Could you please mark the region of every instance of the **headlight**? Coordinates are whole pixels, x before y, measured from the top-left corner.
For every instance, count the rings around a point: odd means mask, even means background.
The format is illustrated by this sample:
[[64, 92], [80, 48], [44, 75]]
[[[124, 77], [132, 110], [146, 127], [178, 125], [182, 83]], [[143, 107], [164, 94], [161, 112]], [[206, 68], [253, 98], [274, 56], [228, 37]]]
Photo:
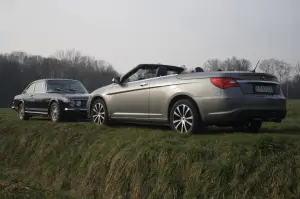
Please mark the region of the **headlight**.
[[76, 106], [79, 106], [77, 107], [81, 106], [81, 101], [76, 101]]
[[75, 101], [74, 100], [70, 100], [69, 104], [72, 108], [73, 107], [75, 106]]
[[75, 105], [75, 101], [67, 98], [65, 98], [61, 100], [64, 101], [62, 102], [69, 104], [69, 106], [74, 107]]
[[61, 100], [65, 103], [69, 103], [70, 101], [70, 99], [66, 98], [64, 98]]

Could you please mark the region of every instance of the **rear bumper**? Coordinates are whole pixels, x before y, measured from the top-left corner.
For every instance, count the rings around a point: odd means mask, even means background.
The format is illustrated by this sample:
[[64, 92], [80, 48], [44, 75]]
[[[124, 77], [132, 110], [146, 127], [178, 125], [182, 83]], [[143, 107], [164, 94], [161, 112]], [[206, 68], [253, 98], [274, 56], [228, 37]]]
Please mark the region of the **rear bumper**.
[[263, 121], [276, 122], [281, 122], [286, 116], [286, 99], [282, 96], [274, 96], [264, 97], [250, 96], [238, 98], [225, 98], [220, 96], [219, 98], [203, 99], [197, 99], [196, 101], [199, 107], [200, 112], [204, 123], [213, 124], [229, 124], [238, 122], [238, 123], [251, 120], [252, 119], [258, 119]]
[[280, 122], [285, 118], [286, 114], [286, 110], [272, 110], [264, 109], [266, 110], [261, 109], [255, 110], [251, 109], [247, 110], [243, 110], [239, 109], [240, 110], [235, 110], [224, 112], [218, 112], [209, 114], [206, 119], [206, 123], [217, 124], [227, 124], [244, 123], [251, 120], [261, 120], [267, 122]]

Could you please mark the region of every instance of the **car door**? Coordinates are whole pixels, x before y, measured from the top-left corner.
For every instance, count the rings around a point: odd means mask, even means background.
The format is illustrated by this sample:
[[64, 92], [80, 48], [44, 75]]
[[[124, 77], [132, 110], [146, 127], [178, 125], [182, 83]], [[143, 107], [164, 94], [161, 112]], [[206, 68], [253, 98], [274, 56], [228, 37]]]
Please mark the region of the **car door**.
[[166, 121], [168, 118], [168, 104], [171, 97], [176, 91], [176, 82], [179, 81], [175, 78], [173, 78], [177, 75], [176, 71], [175, 71], [171, 69], [167, 69], [167, 74], [164, 76], [159, 77], [155, 78], [152, 79], [151, 84], [149, 88], [149, 120], [154, 121]]
[[33, 111], [34, 106], [33, 105], [34, 94], [35, 86], [35, 82], [31, 83], [23, 93], [23, 99], [24, 103], [25, 111], [29, 111], [27, 112]]
[[151, 78], [146, 77], [147, 69], [140, 69], [125, 80], [124, 79], [124, 83], [118, 84], [113, 84], [108, 94], [109, 96], [109, 105], [110, 111], [112, 118], [124, 119], [135, 120], [143, 120], [148, 119], [149, 107], [149, 89]]
[[32, 102], [33, 109], [32, 110], [38, 113], [45, 114], [48, 112], [48, 103], [49, 99], [47, 99], [47, 96], [45, 86], [45, 81], [43, 80], [41, 80], [36, 82], [34, 94]]

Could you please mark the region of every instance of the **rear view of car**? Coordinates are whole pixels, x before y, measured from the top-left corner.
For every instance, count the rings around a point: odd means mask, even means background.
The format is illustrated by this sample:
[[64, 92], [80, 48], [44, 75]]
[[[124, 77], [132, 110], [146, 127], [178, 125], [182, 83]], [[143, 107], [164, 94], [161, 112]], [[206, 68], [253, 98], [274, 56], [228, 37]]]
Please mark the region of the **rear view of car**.
[[234, 72], [228, 71], [206, 72], [203, 70], [196, 70], [193, 72], [186, 72], [183, 68], [175, 66], [156, 64], [140, 64], [121, 77], [117, 77], [113, 79], [112, 84], [98, 89], [92, 92], [87, 105], [87, 109], [91, 117], [93, 122], [99, 125], [109, 125], [112, 120], [126, 122], [167, 124], [175, 131], [186, 134], [200, 132], [203, 126], [222, 126], [240, 128], [246, 127], [253, 132], [258, 132], [263, 122], [280, 122], [285, 118], [286, 112], [286, 100], [281, 91], [279, 82], [275, 76], [262, 73], [239, 71]]
[[211, 110], [207, 116], [207, 122], [213, 122], [218, 121], [225, 124], [232, 123], [236, 127], [240, 127], [246, 125], [251, 125], [251, 130], [257, 131], [261, 126], [262, 122], [280, 122], [285, 118], [286, 112], [286, 100], [281, 91], [280, 85], [276, 77], [271, 75], [262, 73], [240, 72], [221, 72], [221, 77], [211, 77], [210, 80], [213, 85], [221, 90], [221, 96], [220, 100], [217, 100], [218, 106], [218, 110]]

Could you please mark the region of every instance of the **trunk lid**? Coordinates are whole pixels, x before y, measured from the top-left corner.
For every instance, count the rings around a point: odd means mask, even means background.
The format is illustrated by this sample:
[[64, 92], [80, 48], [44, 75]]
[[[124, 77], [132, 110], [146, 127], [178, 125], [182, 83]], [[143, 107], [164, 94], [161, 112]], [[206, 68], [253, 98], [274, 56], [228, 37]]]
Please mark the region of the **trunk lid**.
[[266, 94], [270, 95], [279, 94], [281, 93], [280, 85], [276, 76], [269, 74], [263, 73], [243, 72], [228, 72], [227, 71], [226, 76], [234, 78], [238, 83], [243, 93], [248, 94], [262, 94], [266, 95]]

